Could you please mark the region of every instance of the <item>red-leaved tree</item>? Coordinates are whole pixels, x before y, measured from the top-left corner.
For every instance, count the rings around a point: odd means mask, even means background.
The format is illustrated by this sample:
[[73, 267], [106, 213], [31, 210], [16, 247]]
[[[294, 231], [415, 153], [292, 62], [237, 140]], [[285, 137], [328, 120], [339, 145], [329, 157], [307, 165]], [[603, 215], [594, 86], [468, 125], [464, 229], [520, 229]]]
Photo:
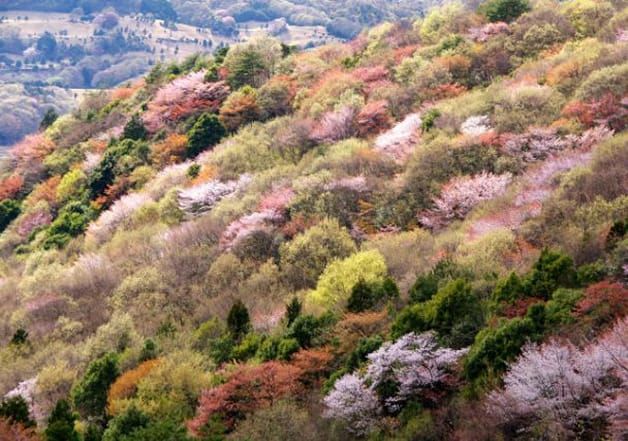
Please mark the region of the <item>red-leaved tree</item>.
[[212, 418], [218, 416], [229, 430], [233, 429], [237, 421], [243, 419], [246, 414], [260, 408], [266, 407], [283, 398], [297, 393], [302, 387], [300, 380], [303, 370], [289, 364], [271, 361], [257, 366], [245, 366], [239, 369], [230, 377], [226, 383], [203, 392], [200, 398], [195, 417], [188, 422], [188, 427], [193, 434], [197, 436], [202, 435], [203, 429]]

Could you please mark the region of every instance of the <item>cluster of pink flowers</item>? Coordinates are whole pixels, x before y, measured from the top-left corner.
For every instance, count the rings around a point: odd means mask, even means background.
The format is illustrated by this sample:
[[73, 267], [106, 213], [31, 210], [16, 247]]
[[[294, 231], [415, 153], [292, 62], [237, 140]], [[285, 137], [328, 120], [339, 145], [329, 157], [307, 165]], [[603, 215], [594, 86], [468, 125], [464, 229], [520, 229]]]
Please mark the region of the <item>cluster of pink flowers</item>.
[[352, 176], [339, 179], [333, 181], [324, 185], [324, 191], [332, 191], [340, 189], [344, 189], [354, 191], [360, 193], [367, 192], [369, 188], [367, 181], [365, 177], [360, 175], [361, 176]]
[[177, 121], [199, 111], [216, 111], [229, 94], [230, 90], [226, 83], [222, 82], [208, 83], [204, 82], [205, 71], [201, 70], [176, 79], [160, 89], [153, 100], [148, 104], [148, 109], [143, 118], [148, 130], [155, 131], [164, 125]]
[[29, 405], [29, 409], [32, 417], [37, 421], [41, 421], [44, 417], [42, 411], [35, 401], [35, 395], [37, 384], [37, 378], [31, 378], [17, 383], [17, 386], [6, 394], [4, 398], [22, 397]]
[[419, 130], [421, 126], [421, 119], [419, 113], [407, 115], [402, 121], [386, 132], [380, 135], [376, 140], [375, 145], [375, 149], [389, 156], [399, 162], [405, 161], [409, 156], [413, 150], [419, 139], [420, 134]]
[[349, 138], [355, 134], [354, 119], [356, 114], [355, 109], [349, 106], [345, 106], [338, 110], [326, 113], [315, 126], [309, 137], [316, 142], [323, 143], [333, 142]]
[[262, 197], [258, 205], [258, 211], [244, 216], [234, 221], [226, 228], [221, 237], [220, 245], [222, 249], [230, 249], [240, 241], [256, 231], [262, 230], [266, 230], [284, 221], [286, 215], [285, 211], [287, 206], [291, 203], [295, 196], [295, 192], [289, 187], [279, 186]]
[[40, 210], [36, 210], [23, 216], [19, 221], [17, 229], [17, 233], [22, 237], [26, 237], [32, 233], [36, 228], [48, 225], [52, 222], [52, 218], [51, 214], [47, 211]]
[[504, 193], [512, 178], [511, 174], [496, 175], [486, 172], [473, 176], [456, 177], [444, 186], [440, 196], [434, 200], [434, 208], [420, 214], [419, 219], [422, 224], [428, 227], [436, 229], [441, 228], [456, 219], [462, 219], [476, 206], [481, 202], [494, 198]]
[[486, 42], [490, 38], [496, 35], [509, 32], [509, 25], [504, 22], [496, 22], [494, 23], [489, 23], [483, 26], [479, 27], [470, 28], [468, 32], [469, 37], [473, 40], [479, 42]]
[[[567, 136], [564, 141], [555, 141], [560, 143], [564, 142], [568, 146], [562, 151], [556, 150], [541, 163], [528, 168], [521, 180], [521, 184], [517, 196], [508, 207], [504, 207], [498, 212], [482, 218], [474, 222], [469, 231], [470, 236], [475, 238], [499, 228], [506, 228], [513, 229], [518, 227], [528, 218], [540, 214], [543, 202], [548, 198], [554, 187], [553, 178], [559, 174], [589, 163], [592, 157], [592, 147], [611, 136], [613, 132], [606, 127], [598, 126], [586, 131], [580, 136]], [[554, 141], [542, 141], [542, 136], [538, 136], [533, 140], [532, 145], [551, 145]], [[543, 149], [533, 148], [537, 157]], [[535, 156], [527, 156], [531, 159]]]
[[570, 144], [568, 140], [563, 139], [559, 136], [554, 128], [531, 128], [528, 132], [518, 135], [512, 135], [505, 143], [503, 149], [509, 154], [517, 157], [526, 162], [532, 162], [545, 159], [550, 155], [565, 149]]
[[626, 435], [625, 414], [619, 413], [625, 404], [625, 392], [628, 385], [628, 318], [624, 318], [609, 332], [583, 349], [579, 349], [570, 343], [553, 340], [541, 346], [531, 345], [525, 348], [521, 356], [510, 368], [504, 379], [504, 388], [489, 395], [489, 410], [505, 421], [522, 417], [534, 417], [551, 421], [561, 426], [567, 432], [573, 432], [581, 421], [602, 417], [608, 419], [617, 431], [618, 439]]
[[372, 389], [368, 387], [363, 379], [357, 375], [353, 374], [347, 374], [337, 380], [332, 391], [324, 398], [324, 403], [327, 408], [325, 414], [326, 417], [338, 419], [346, 423], [349, 430], [357, 435], [367, 435], [377, 423], [378, 417], [381, 413], [381, 409], [377, 395]]
[[251, 179], [246, 176], [242, 176], [239, 180], [235, 181], [222, 182], [217, 180], [214, 180], [181, 190], [178, 195], [179, 208], [187, 214], [193, 216], [201, 214], [210, 210], [222, 199], [234, 193], [245, 186]]
[[295, 196], [295, 192], [291, 187], [281, 186], [274, 189], [262, 197], [259, 203], [259, 211], [269, 210], [282, 211], [291, 203]]
[[461, 125], [460, 129], [461, 133], [470, 136], [478, 136], [483, 134], [491, 130], [489, 117], [485, 115], [480, 115], [476, 116], [472, 116], [466, 119]]
[[[326, 416], [343, 420], [352, 432], [362, 435], [368, 433], [377, 422], [377, 417], [386, 410], [392, 412], [398, 410], [400, 405], [423, 390], [445, 380], [449, 370], [467, 351], [466, 349], [456, 350], [445, 348], [439, 348], [434, 333], [429, 332], [418, 335], [413, 333], [406, 334], [394, 342], [387, 342], [379, 349], [368, 356], [368, 365], [364, 375], [348, 374], [336, 381], [333, 390], [323, 399], [326, 406]], [[392, 396], [380, 397], [378, 392], [383, 384], [393, 384], [397, 386], [396, 391]]]
[[115, 231], [120, 226], [126, 221], [139, 209], [148, 203], [152, 201], [151, 197], [145, 193], [131, 193], [120, 198], [106, 211], [102, 213], [96, 221], [91, 223], [87, 231], [87, 237], [93, 240], [97, 243], [102, 243], [108, 240]]
[[244, 216], [231, 223], [226, 229], [223, 234], [220, 241], [221, 248], [224, 250], [230, 249], [240, 241], [247, 237], [254, 232], [267, 229], [270, 225], [280, 223], [284, 218], [283, 214], [273, 209], [266, 209], [266, 210], [255, 212]]

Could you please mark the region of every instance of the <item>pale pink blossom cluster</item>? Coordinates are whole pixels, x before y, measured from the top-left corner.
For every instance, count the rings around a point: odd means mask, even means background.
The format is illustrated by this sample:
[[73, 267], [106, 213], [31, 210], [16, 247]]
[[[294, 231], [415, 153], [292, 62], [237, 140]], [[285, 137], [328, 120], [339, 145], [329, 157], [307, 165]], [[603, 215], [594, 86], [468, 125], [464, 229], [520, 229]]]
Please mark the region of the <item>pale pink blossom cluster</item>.
[[208, 83], [204, 81], [205, 71], [201, 70], [176, 79], [161, 88], [148, 106], [148, 110], [143, 117], [147, 129], [154, 132], [164, 125], [177, 121], [199, 111], [216, 111], [229, 94], [230, 90], [226, 83], [222, 82]]
[[398, 385], [396, 396], [386, 397], [385, 404], [388, 411], [397, 411], [403, 402], [420, 392], [421, 389], [443, 381], [449, 370], [468, 350], [464, 349], [456, 350], [448, 348], [439, 348], [434, 333], [429, 332], [421, 334], [410, 333], [401, 337], [395, 342], [384, 343], [380, 349], [368, 355], [369, 363], [366, 374], [372, 388], [376, 390], [383, 384], [392, 382]]
[[80, 168], [87, 174], [91, 173], [99, 164], [102, 158], [102, 154], [94, 152], [87, 152], [84, 160]]
[[37, 421], [41, 421], [44, 417], [40, 407], [37, 404], [35, 400], [35, 395], [37, 383], [37, 378], [31, 378], [17, 383], [17, 386], [6, 394], [4, 398], [22, 397], [29, 406], [30, 415]]
[[521, 159], [525, 162], [532, 162], [545, 159], [550, 155], [563, 150], [571, 144], [568, 140], [563, 139], [559, 136], [554, 128], [537, 128], [530, 129], [526, 134], [514, 135], [506, 141], [503, 148], [506, 153]]
[[476, 238], [497, 229], [502, 228], [514, 229], [521, 225], [526, 219], [540, 214], [543, 202], [549, 197], [555, 186], [555, 177], [559, 174], [589, 163], [592, 158], [592, 147], [611, 136], [613, 132], [605, 127], [595, 127], [585, 132], [580, 136], [568, 137], [569, 148], [551, 155], [543, 162], [528, 168], [520, 180], [520, 185], [517, 195], [508, 207], [502, 207], [498, 213], [493, 213], [477, 220], [472, 224], [469, 233], [472, 238]]
[[222, 182], [218, 180], [214, 180], [181, 190], [178, 194], [178, 198], [179, 208], [187, 214], [191, 216], [195, 216], [211, 210], [220, 200], [236, 192], [242, 185], [242, 179], [237, 181]]
[[52, 215], [48, 211], [38, 210], [24, 215], [19, 221], [17, 229], [17, 234], [22, 237], [26, 237], [30, 235], [33, 231], [39, 227], [49, 225], [52, 221]]
[[346, 423], [349, 430], [357, 435], [367, 435], [377, 423], [381, 410], [377, 395], [372, 389], [367, 386], [362, 378], [354, 374], [348, 374], [337, 380], [332, 391], [324, 398], [324, 403], [326, 408], [325, 417], [338, 419]]
[[244, 216], [234, 221], [227, 227], [222, 236], [220, 241], [221, 249], [225, 250], [229, 250], [240, 241], [247, 237], [255, 231], [265, 230], [274, 224], [281, 222], [284, 218], [283, 213], [273, 209], [266, 209], [266, 210], [255, 212]]
[[[342, 377], [336, 382], [332, 391], [325, 397], [324, 402], [327, 408], [326, 417], [342, 419], [355, 434], [367, 434], [377, 422], [377, 416], [387, 411], [392, 412], [398, 411], [402, 403], [419, 394], [426, 388], [442, 382], [446, 379], [449, 371], [467, 351], [467, 349], [455, 350], [438, 346], [434, 333], [428, 332], [421, 334], [409, 333], [394, 342], [387, 342], [378, 350], [368, 355], [368, 364], [364, 375], [348, 374]], [[378, 392], [383, 384], [395, 384], [396, 392], [393, 396], [380, 397]]]
[[319, 122], [315, 126], [310, 136], [312, 140], [320, 143], [333, 142], [349, 138], [355, 134], [354, 120], [356, 113], [355, 109], [349, 106], [345, 106], [338, 110], [325, 113]]
[[361, 176], [351, 176], [338, 179], [324, 185], [324, 190], [328, 191], [332, 191], [340, 189], [349, 190], [354, 191], [360, 193], [367, 192], [369, 188], [367, 181], [365, 177], [360, 175]]
[[281, 186], [274, 189], [262, 197], [259, 203], [259, 211], [269, 210], [282, 211], [291, 203], [295, 196], [295, 192], [291, 187]]
[[500, 175], [496, 175], [486, 172], [473, 176], [455, 177], [443, 187], [441, 195], [434, 200], [434, 208], [423, 212], [419, 216], [420, 223], [428, 227], [437, 229], [445, 226], [456, 219], [462, 219], [476, 206], [483, 201], [492, 199], [504, 193], [513, 176], [508, 173]]
[[574, 147], [581, 150], [588, 150], [592, 148], [601, 142], [606, 140], [613, 136], [614, 131], [603, 125], [600, 125], [587, 130], [581, 136], [577, 137], [572, 137], [571, 141]]
[[489, 23], [483, 26], [479, 27], [470, 28], [468, 32], [469, 37], [473, 40], [479, 42], [486, 42], [490, 37], [504, 33], [509, 32], [509, 25], [504, 22], [496, 22], [494, 23]]
[[27, 163], [33, 161], [39, 161], [52, 151], [55, 145], [42, 133], [35, 133], [27, 136], [21, 141], [13, 146], [9, 151], [9, 153], [14, 160], [18, 163]]
[[461, 125], [460, 130], [462, 134], [470, 136], [478, 136], [486, 133], [491, 130], [490, 121], [488, 116], [484, 115], [477, 115], [467, 118]]
[[489, 394], [488, 405], [490, 411], [505, 421], [523, 417], [550, 420], [568, 432], [572, 432], [584, 421], [602, 417], [608, 418], [617, 435], [618, 440], [627, 435], [625, 423], [626, 414], [618, 413], [625, 407], [625, 392], [628, 387], [628, 318], [624, 318], [609, 332], [583, 349], [578, 348], [568, 342], [551, 341], [541, 346], [529, 345], [504, 377], [504, 389]]
[[133, 193], [125, 195], [113, 203], [111, 207], [100, 215], [98, 219], [90, 224], [86, 234], [88, 239], [93, 240], [95, 243], [100, 244], [108, 240], [118, 228], [131, 218], [135, 212], [153, 200], [147, 193]]
[[396, 161], [401, 162], [405, 161], [411, 153], [419, 140], [421, 123], [421, 119], [418, 113], [406, 115], [403, 121], [402, 121], [386, 132], [380, 135], [376, 140], [375, 145], [375, 149], [387, 155]]

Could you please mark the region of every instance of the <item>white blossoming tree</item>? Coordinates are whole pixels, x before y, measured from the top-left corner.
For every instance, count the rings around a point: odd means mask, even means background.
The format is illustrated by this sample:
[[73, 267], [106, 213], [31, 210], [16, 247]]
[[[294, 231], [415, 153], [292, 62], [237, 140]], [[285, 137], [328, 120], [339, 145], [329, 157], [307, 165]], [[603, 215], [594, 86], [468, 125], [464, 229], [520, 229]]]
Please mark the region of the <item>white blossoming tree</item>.
[[504, 389], [491, 393], [488, 400], [489, 411], [506, 423], [517, 418], [550, 420], [567, 433], [574, 433], [583, 421], [606, 417], [613, 424], [619, 439], [626, 434], [625, 417], [620, 414], [625, 405], [625, 391], [628, 386], [628, 319], [624, 319], [616, 324], [614, 329], [583, 349], [579, 349], [570, 343], [563, 343], [553, 340], [543, 345], [530, 345], [525, 348], [522, 354], [509, 370], [504, 379]]
[[476, 206], [481, 202], [498, 196], [504, 193], [512, 178], [509, 173], [498, 175], [485, 172], [474, 176], [455, 177], [444, 186], [440, 196], [434, 200], [434, 208], [419, 214], [419, 220], [423, 225], [435, 229], [440, 228], [457, 219], [462, 219]]
[[467, 351], [466, 349], [456, 350], [438, 347], [434, 333], [428, 332], [422, 334], [408, 333], [396, 341], [386, 343], [379, 349], [368, 356], [368, 363], [364, 375], [348, 374], [338, 380], [324, 402], [327, 407], [326, 416], [343, 420], [354, 433], [363, 434], [372, 429], [376, 422], [375, 416], [383, 414], [398, 412], [403, 403], [412, 397], [420, 394], [422, 390], [433, 387], [445, 380], [449, 370]]

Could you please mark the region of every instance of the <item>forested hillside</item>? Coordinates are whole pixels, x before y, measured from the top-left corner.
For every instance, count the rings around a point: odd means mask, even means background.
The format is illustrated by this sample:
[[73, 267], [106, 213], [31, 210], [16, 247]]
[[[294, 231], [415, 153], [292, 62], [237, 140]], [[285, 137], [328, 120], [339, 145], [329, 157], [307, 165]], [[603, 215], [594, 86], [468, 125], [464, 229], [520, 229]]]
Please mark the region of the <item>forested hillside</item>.
[[554, 1], [487, 0], [476, 11], [456, 3], [432, 9], [423, 19], [387, 22], [360, 33], [354, 40], [302, 51], [265, 36], [178, 63], [156, 65], [142, 81], [87, 95], [73, 114], [45, 117], [40, 130], [12, 147], [0, 165], [0, 395], [0, 439], [9, 441], [432, 440], [625, 440], [628, 435], [628, 133], [628, 10], [622, 2], [584, 0]]
[[222, 25], [221, 19], [227, 16], [239, 22], [267, 22], [284, 17], [290, 24], [305, 26], [319, 25], [326, 26], [329, 32], [339, 37], [345, 38], [354, 36], [365, 26], [372, 26], [388, 19], [396, 19], [420, 16], [431, 6], [438, 3], [424, 0], [350, 0], [346, 1], [326, 0], [309, 0], [303, 1], [285, 0], [106, 0], [5, 0], [0, 6], [0, 10], [25, 10], [51, 12], [70, 12], [79, 10], [84, 14], [94, 14], [106, 8], [114, 8], [121, 14], [141, 13], [167, 20], [176, 20], [196, 26], [218, 28]]

